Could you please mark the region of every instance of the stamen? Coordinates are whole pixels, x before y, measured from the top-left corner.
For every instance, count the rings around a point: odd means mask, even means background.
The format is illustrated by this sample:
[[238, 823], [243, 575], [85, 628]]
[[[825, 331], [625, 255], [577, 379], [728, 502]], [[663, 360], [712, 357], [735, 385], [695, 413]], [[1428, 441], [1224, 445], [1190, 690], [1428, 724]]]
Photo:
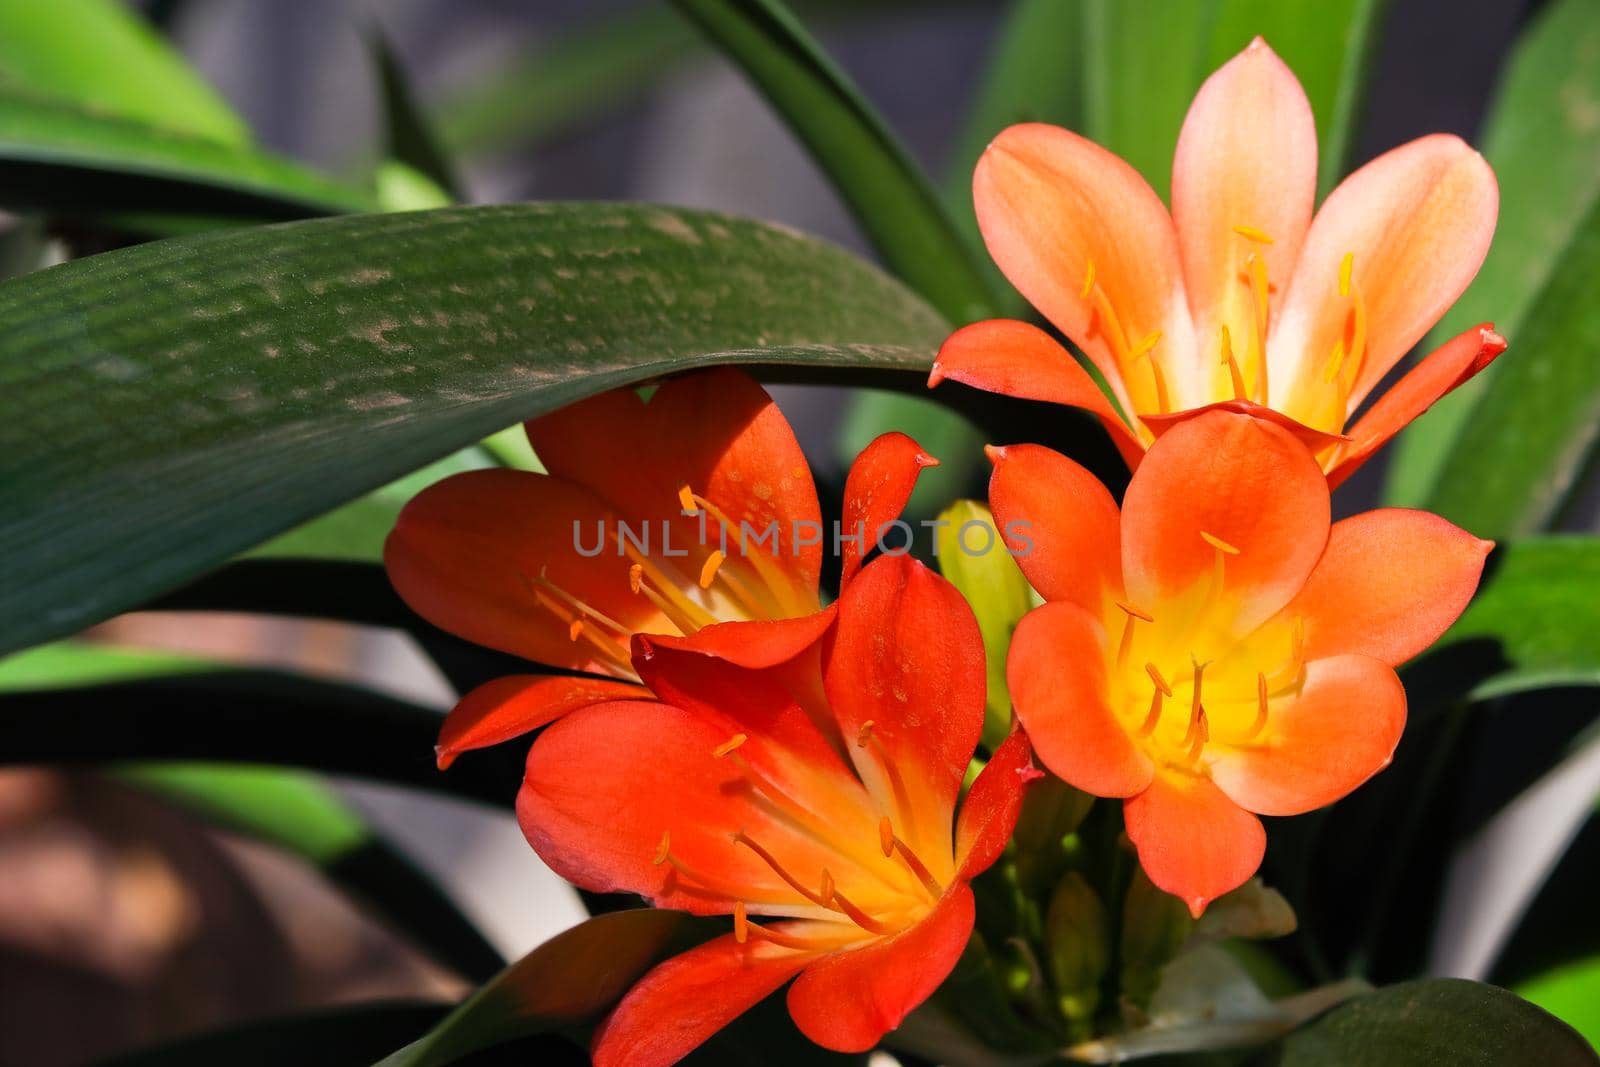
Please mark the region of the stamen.
[[643, 571], [642, 565], [638, 564], [632, 564], [629, 569], [629, 580], [631, 592], [638, 594], [641, 592], [643, 581], [642, 575]]
[[1239, 555], [1241, 550], [1225, 541], [1207, 532], [1202, 530], [1199, 536], [1214, 549], [1213, 584], [1213, 595], [1220, 592], [1223, 587], [1225, 572], [1224, 558], [1229, 555]]
[[1200, 729], [1204, 714], [1202, 703], [1202, 692], [1203, 672], [1206, 667], [1210, 665], [1210, 661], [1202, 663], [1191, 653], [1191, 661], [1193, 669], [1193, 682], [1190, 724], [1184, 739], [1186, 743]]
[[893, 795], [896, 811], [902, 824], [910, 833], [915, 834], [914, 812], [905, 783], [895, 762], [874, 733], [875, 721], [870, 719], [863, 722], [858, 729], [856, 742], [859, 748], [870, 749], [877, 758], [889, 782]]
[[1164, 333], [1158, 329], [1148, 334], [1137, 343], [1129, 355], [1129, 362], [1133, 361], [1150, 353], [1162, 339]]
[[1205, 744], [1209, 741], [1209, 731], [1208, 720], [1202, 708], [1197, 717], [1193, 741], [1186, 756], [1186, 762], [1192, 765], [1197, 762]]
[[1256, 717], [1247, 734], [1247, 739], [1253, 739], [1264, 729], [1268, 721], [1269, 707], [1268, 699], [1269, 693], [1267, 681], [1265, 674], [1258, 672], [1257, 699], [1258, 707]]
[[736, 901], [733, 908], [734, 930], [735, 942], [742, 945], [746, 943], [748, 938], [750, 925], [748, 921], [746, 905], [743, 901]]
[[686, 483], [679, 488], [678, 495], [681, 511], [693, 513], [699, 510], [696, 505], [694, 496], [691, 486]]
[[1274, 239], [1263, 231], [1255, 227], [1246, 225], [1234, 225], [1232, 228], [1234, 232], [1254, 242], [1269, 245], [1274, 243]]
[[1147, 714], [1137, 731], [1137, 736], [1141, 738], [1150, 736], [1154, 731], [1159, 723], [1163, 707], [1163, 687], [1159, 682], [1152, 694], [1151, 704]]
[[895, 836], [893, 832], [891, 820], [885, 816], [880, 819], [879, 828], [880, 846], [886, 859], [892, 856], [894, 852]]
[[786, 934], [771, 927], [749, 922], [746, 915], [742, 902], [736, 902], [734, 914], [736, 942], [745, 944], [747, 938], [752, 936], [783, 947], [798, 949], [809, 949], [814, 947], [813, 943], [805, 939]]
[[[628, 643], [631, 631], [541, 575], [538, 579], [531, 579], [519, 572], [518, 576], [536, 603], [567, 623], [570, 641], [584, 637], [601, 657], [626, 674], [633, 674]], [[610, 635], [595, 627], [580, 625], [585, 617], [615, 631]]]
[[[760, 551], [742, 552], [742, 557], [755, 569], [757, 576], [778, 603], [785, 615], [802, 615], [815, 608], [809, 608], [799, 599], [791, 583], [779, 568], [775, 559]], [[742, 539], [743, 531], [720, 508], [703, 496], [694, 493], [686, 484], [679, 492], [680, 503], [685, 505], [684, 510], [704, 512], [718, 522], [722, 537], [722, 544], [726, 544], [729, 535]], [[770, 613], [750, 589], [732, 571], [721, 573], [722, 578], [756, 618], [767, 617]]]
[[747, 734], [741, 732], [735, 734], [722, 744], [713, 749], [712, 756], [717, 759], [721, 759], [741, 746], [748, 740]]
[[1199, 533], [1203, 540], [1214, 548], [1228, 555], [1239, 555], [1241, 550], [1229, 543], [1203, 530]]
[[832, 896], [832, 901], [838, 905], [838, 909], [860, 927], [874, 933], [881, 935], [887, 935], [893, 932], [892, 928], [874, 919], [862, 911], [842, 894], [835, 890]]
[[942, 894], [944, 889], [928, 869], [904, 841], [894, 836], [891, 843], [902, 859], [936, 901]]
[[725, 554], [719, 550], [712, 552], [702, 566], [698, 583], [701, 589], [709, 589], [715, 580], [718, 571], [725, 559]]
[[1265, 346], [1268, 318], [1269, 285], [1264, 259], [1256, 253], [1252, 253], [1247, 260], [1255, 308], [1251, 341], [1251, 356], [1258, 368], [1258, 401], [1264, 406], [1268, 406], [1268, 370]]
[[1342, 258], [1339, 276], [1339, 296], [1348, 298], [1351, 291], [1353, 268], [1353, 252], [1346, 252]]
[[1173, 696], [1173, 691], [1153, 662], [1147, 662], [1145, 668], [1147, 673], [1158, 690], [1167, 697]]
[[1219, 330], [1221, 361], [1228, 368], [1235, 399], [1240, 400], [1247, 399], [1247, 394], [1241, 371], [1232, 351], [1230, 331], [1227, 325], [1223, 323]]
[[670, 853], [671, 839], [670, 830], [666, 830], [663, 834], [658, 846], [657, 850], [652, 860], [652, 865], [659, 866], [667, 861]]
[[734, 832], [733, 839], [736, 843], [743, 844], [760, 858], [786, 883], [805, 898], [823, 907], [829, 907], [828, 900], [807, 887], [783, 867], [772, 853], [748, 836], [743, 830]]
[[1117, 662], [1119, 666], [1125, 664], [1132, 645], [1136, 620], [1154, 623], [1154, 617], [1124, 602], [1118, 601], [1116, 606], [1125, 613], [1126, 617], [1119, 646]]
[[829, 869], [824, 868], [821, 873], [821, 887], [818, 894], [825, 900], [829, 900], [833, 897], [836, 886], [834, 879]]
[[1079, 294], [1080, 299], [1086, 300], [1092, 291], [1095, 283], [1096, 275], [1096, 266], [1092, 257], [1087, 259], [1084, 281]]
[[1158, 414], [1165, 414], [1171, 410], [1171, 403], [1167, 384], [1159, 363], [1152, 357], [1149, 361], [1156, 393]]
[[569, 641], [575, 642], [583, 635], [584, 629], [584, 624], [582, 620], [574, 619], [569, 626], [568, 631]]
[[629, 571], [630, 589], [646, 596], [685, 634], [691, 634], [719, 620], [702, 606], [689, 598], [682, 589], [688, 582], [674, 571], [672, 575], [665, 573], [661, 567], [640, 553], [617, 529], [613, 532], [618, 548], [633, 561]]

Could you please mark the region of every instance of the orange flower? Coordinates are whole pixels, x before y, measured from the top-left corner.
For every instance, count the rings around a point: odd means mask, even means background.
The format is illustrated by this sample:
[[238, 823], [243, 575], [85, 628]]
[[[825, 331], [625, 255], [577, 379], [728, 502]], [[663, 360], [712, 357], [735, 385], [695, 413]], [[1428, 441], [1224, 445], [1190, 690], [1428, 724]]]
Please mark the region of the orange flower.
[[[529, 841], [556, 873], [590, 890], [641, 893], [660, 906], [733, 917], [734, 931], [659, 965], [639, 982], [598, 1030], [593, 1050], [595, 1064], [649, 1067], [673, 1063], [789, 980], [788, 1007], [800, 1029], [819, 1044], [845, 1051], [868, 1050], [942, 983], [968, 943], [975, 916], [969, 881], [997, 860], [1015, 824], [1024, 784], [1034, 776], [1025, 735], [1015, 733], [996, 751], [955, 815], [958, 793], [982, 726], [986, 688], [982, 639], [971, 611], [955, 588], [914, 560], [882, 556], [844, 591], [824, 668], [832, 735], [846, 738], [845, 753], [768, 677], [685, 649], [683, 640], [637, 638], [635, 663], [662, 702], [605, 703], [578, 711], [546, 730], [532, 746], [516, 811]], [[786, 919], [762, 925], [753, 916]]]
[[1456, 619], [1474, 592], [1489, 544], [1424, 511], [1375, 510], [1330, 525], [1329, 489], [1310, 453], [1280, 425], [1237, 413], [1214, 410], [1173, 426], [1154, 444], [1129, 485], [1120, 511], [1103, 485], [1075, 463], [1043, 447], [1023, 445], [992, 449], [991, 507], [1002, 526], [1022, 522], [1035, 549], [1018, 561], [1046, 604], [1023, 617], [1008, 656], [1008, 681], [1015, 706], [1042, 763], [1066, 781], [1098, 796], [1125, 798], [1125, 826], [1153, 883], [1185, 900], [1195, 913], [1254, 874], [1264, 853], [1264, 832], [1257, 815], [1293, 815], [1326, 805], [1350, 792], [1388, 763], [1405, 726], [1405, 695], [1393, 667], [1424, 649]]
[[[439, 739], [440, 767], [467, 750], [510, 740], [590, 702], [647, 697], [630, 662], [630, 639], [637, 633], [692, 637], [693, 647], [751, 668], [778, 668], [812, 650], [833, 619], [817, 596], [824, 532], [811, 471], [790, 427], [767, 393], [742, 371], [719, 369], [669, 379], [646, 401], [631, 387], [601, 394], [526, 424], [529, 440], [549, 474], [495, 468], [456, 474], [424, 490], [404, 508], [385, 546], [385, 564], [396, 591], [414, 611], [439, 627], [472, 642], [551, 666], [604, 677], [578, 678], [519, 675], [497, 679], [467, 694], [449, 716]], [[907, 436], [895, 433], [877, 438], [859, 457], [845, 485], [844, 533], [866, 529], [866, 542], [841, 541], [847, 583], [880, 526], [899, 515], [921, 469], [936, 463]]]
[[1453, 135], [1426, 136], [1386, 153], [1347, 177], [1312, 218], [1318, 150], [1310, 105], [1294, 75], [1259, 37], [1203, 84], [1182, 127], [1173, 165], [1171, 214], [1134, 169], [1110, 152], [1066, 130], [1037, 123], [1003, 130], [980, 159], [974, 178], [975, 209], [990, 254], [1016, 288], [1087, 355], [1109, 384], [1120, 413], [1060, 345], [1032, 325], [1002, 320], [975, 323], [949, 337], [934, 366], [929, 385], [948, 378], [991, 391], [1083, 407], [1099, 417], [1132, 467], [1154, 438], [1191, 411], [1219, 404], [1239, 410], [1265, 408], [1309, 443], [1335, 486], [1402, 427], [1505, 350], [1505, 341], [1486, 324], [1466, 331], [1429, 356], [1345, 433], [1346, 423], [1377, 384], [1456, 299], [1482, 265], [1495, 225], [1499, 191], [1483, 157]]

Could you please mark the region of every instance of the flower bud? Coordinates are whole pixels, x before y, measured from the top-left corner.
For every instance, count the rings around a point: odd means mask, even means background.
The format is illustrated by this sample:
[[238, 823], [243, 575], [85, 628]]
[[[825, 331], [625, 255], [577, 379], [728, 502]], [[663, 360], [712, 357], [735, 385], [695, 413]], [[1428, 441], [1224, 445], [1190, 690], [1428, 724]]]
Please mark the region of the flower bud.
[[1105, 908], [1099, 897], [1078, 872], [1070, 870], [1059, 882], [1049, 903], [1045, 924], [1045, 943], [1050, 971], [1061, 1010], [1073, 1030], [1087, 1029], [1099, 1004], [1099, 985], [1109, 966], [1111, 950], [1111, 932]]
[[1155, 887], [1141, 868], [1136, 867], [1125, 900], [1121, 938], [1121, 986], [1124, 998], [1140, 1009], [1147, 1007], [1159, 981], [1161, 969], [1172, 960], [1193, 932], [1194, 921], [1182, 900]]

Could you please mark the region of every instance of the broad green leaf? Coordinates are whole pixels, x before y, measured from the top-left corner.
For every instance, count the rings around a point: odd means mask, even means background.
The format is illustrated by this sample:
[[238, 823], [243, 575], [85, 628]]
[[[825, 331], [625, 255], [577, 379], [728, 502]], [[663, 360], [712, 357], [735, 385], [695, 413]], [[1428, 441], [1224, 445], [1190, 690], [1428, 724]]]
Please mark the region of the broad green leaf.
[[674, 0], [675, 6], [696, 23], [729, 58], [739, 64], [821, 166], [888, 267], [953, 323], [960, 324], [992, 315], [996, 302], [978, 253], [957, 228], [928, 179], [873, 108], [779, 0]]
[[650, 909], [633, 909], [596, 916], [544, 943], [489, 981], [419, 1040], [384, 1059], [378, 1067], [441, 1067], [473, 1052], [519, 1038], [574, 1026], [592, 1020], [610, 1006], [658, 959], [686, 917], [683, 913]]
[[1522, 982], [1514, 989], [1517, 994], [1566, 1022], [1593, 1045], [1600, 1046], [1600, 957], [1592, 957], [1554, 969]]
[[220, 1063], [235, 1067], [341, 1067], [369, 1063], [424, 1031], [449, 1009], [443, 1005], [407, 1001], [325, 1009], [305, 1014], [253, 1022], [190, 1037], [98, 1062], [94, 1067], [217, 1067]]
[[1512, 343], [1505, 358], [1441, 401], [1402, 435], [1393, 454], [1387, 494], [1391, 503], [1421, 506], [1447, 463], [1469, 462], [1459, 444], [1476, 408], [1505, 368], [1537, 354], [1524, 326], [1545, 287], [1558, 278], [1563, 250], [1590, 218], [1600, 192], [1600, 9], [1589, 0], [1553, 0], [1530, 22], [1513, 49], [1487, 117], [1481, 143], [1501, 189], [1499, 220], [1490, 253], [1474, 282], [1423, 345], [1425, 351], [1478, 322], [1493, 321]]
[[95, 214], [144, 213], [153, 227], [168, 224], [161, 216], [193, 217], [210, 226], [223, 219], [270, 220], [371, 210], [375, 203], [368, 193], [342, 186], [296, 164], [263, 152], [172, 132], [149, 124], [0, 84], [0, 206]]
[[1516, 350], [1503, 357], [1492, 388], [1479, 396], [1426, 498], [1424, 506], [1481, 536], [1498, 538], [1532, 533], [1552, 523], [1582, 472], [1600, 432], [1600, 305], [1593, 297], [1600, 280], [1600, 203], [1598, 199], [1579, 225], [1572, 243], [1562, 253], [1517, 333]]
[[1568, 1026], [1537, 1007], [1498, 987], [1456, 979], [1430, 979], [1398, 984], [1346, 1002], [1285, 1038], [1280, 1047], [1261, 1061], [1274, 1067], [1435, 1067], [1521, 1067], [1535, 1063], [1543, 1067], [1593, 1067], [1600, 1059], [1584, 1040]]
[[546, 204], [467, 208], [311, 221], [174, 239], [96, 256], [0, 283], [0, 485], [6, 486], [0, 548], [7, 570], [0, 596], [0, 653], [64, 634], [134, 605], [272, 536], [517, 421], [596, 392], [695, 366], [735, 362], [826, 368], [924, 373], [947, 327], [937, 314], [897, 283], [843, 251], [790, 231], [715, 214], [627, 204]]
[[0, 84], [18, 85], [37, 94], [58, 97], [87, 106], [100, 113], [119, 115], [177, 133], [242, 148], [252, 141], [249, 129], [210, 86], [127, 3], [117, 0], [0, 0]]

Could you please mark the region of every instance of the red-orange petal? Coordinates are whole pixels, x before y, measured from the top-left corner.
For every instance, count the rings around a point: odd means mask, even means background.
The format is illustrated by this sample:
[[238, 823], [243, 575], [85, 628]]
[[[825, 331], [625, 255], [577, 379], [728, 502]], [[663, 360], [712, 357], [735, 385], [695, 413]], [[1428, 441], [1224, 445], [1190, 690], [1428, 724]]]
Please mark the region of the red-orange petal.
[[1085, 409], [1099, 419], [1131, 467], [1135, 467], [1145, 448], [1091, 377], [1063, 347], [1037, 326], [1014, 320], [988, 320], [964, 326], [949, 337], [941, 347], [928, 378], [930, 388], [947, 378], [989, 392]]
[[1305, 684], [1295, 697], [1274, 699], [1266, 729], [1248, 745], [1234, 747], [1224, 744], [1208, 750], [1212, 780], [1235, 804], [1262, 815], [1295, 816], [1341, 799], [1390, 763], [1406, 722], [1406, 693], [1393, 669], [1379, 660], [1355, 654], [1315, 660], [1308, 664]]
[[534, 731], [577, 709], [592, 704], [631, 699], [651, 699], [651, 691], [632, 683], [584, 677], [513, 675], [494, 679], [470, 691], [455, 705], [442, 726], [436, 748], [438, 768], [445, 771], [461, 753], [496, 745]]
[[1043, 775], [1032, 765], [1032, 751], [1024, 731], [1017, 727], [1000, 745], [978, 776], [962, 802], [956, 829], [956, 864], [960, 880], [969, 880], [986, 870], [1000, 858], [1015, 826], [1027, 785]]
[[1199, 583], [1212, 581], [1219, 541], [1238, 551], [1225, 555], [1223, 598], [1233, 604], [1235, 630], [1244, 634], [1286, 604], [1299, 591], [1323, 551], [1329, 530], [1330, 502], [1325, 476], [1309, 452], [1291, 433], [1270, 421], [1226, 411], [1212, 411], [1170, 427], [1151, 448], [1125, 493], [1122, 516], [1122, 568], [1128, 601], [1147, 610], [1192, 591]]
[[[595, 1067], [670, 1067], [785, 983], [825, 949], [810, 950], [786, 947], [755, 937], [740, 945], [733, 934], [726, 934], [657, 965], [639, 981], [597, 1029], [590, 1049]], [[810, 924], [780, 924], [781, 931]]]
[[[515, 470], [493, 469], [459, 473], [430, 486], [406, 504], [386, 542], [384, 560], [392, 585], [412, 610], [439, 627], [475, 643], [556, 667], [630, 677], [626, 653], [627, 636], [635, 631], [676, 633], [677, 627], [644, 598], [633, 594], [628, 583], [628, 561], [601, 543], [601, 534], [612, 530], [613, 512], [588, 489], [561, 479]], [[573, 639], [570, 627], [576, 613], [556, 594], [538, 587], [541, 577], [625, 627], [616, 658], [602, 654], [587, 638]], [[597, 623], [595, 633], [612, 634], [610, 628]]]
[[[916, 847], [949, 856], [955, 800], [981, 731], [986, 697], [984, 649], [975, 618], [962, 595], [949, 582], [908, 556], [881, 556], [864, 568], [840, 598], [838, 620], [831, 645], [825, 652], [825, 690], [841, 731], [862, 779], [886, 810], [898, 811], [900, 833], [909, 823]], [[886, 769], [882, 755], [887, 754], [895, 769]]]
[[660, 646], [684, 649], [715, 657], [744, 668], [761, 669], [788, 662], [820, 641], [832, 624], [836, 614], [836, 604], [811, 614], [789, 619], [733, 621], [707, 626], [693, 634], [681, 637], [663, 635], [652, 639]]
[[787, 997], [790, 1014], [803, 1034], [821, 1046], [841, 1052], [866, 1052], [938, 989], [963, 954], [974, 925], [975, 907], [971, 889], [963, 882], [950, 887], [932, 912], [919, 922], [892, 937], [819, 958], [802, 972], [790, 989]]
[[1111, 302], [1129, 346], [1157, 330], [1180, 353], [1191, 350], [1191, 329], [1175, 232], [1164, 204], [1134, 168], [1109, 151], [1063, 128], [1032, 122], [1007, 128], [994, 139], [977, 164], [974, 176], [974, 202], [980, 229], [992, 258], [1019, 292], [1089, 356], [1125, 405], [1129, 404], [1124, 379], [1091, 296], [1082, 295], [1093, 263], [1093, 285]]
[[1077, 604], [1052, 601], [1023, 617], [1015, 632], [1008, 655], [1007, 681], [1018, 718], [1026, 729], [1039, 760], [1056, 775], [1077, 788], [1104, 797], [1129, 797], [1148, 787], [1155, 765], [1132, 741], [1106, 701], [1105, 634], [1099, 621]]
[[[531, 445], [549, 472], [589, 487], [632, 522], [672, 520], [674, 543], [682, 546], [699, 540], [699, 519], [681, 516], [679, 491], [685, 485], [720, 508], [734, 525], [747, 521], [756, 536], [776, 522], [779, 541], [771, 557], [800, 593], [815, 596], [821, 560], [821, 544], [803, 544], [820, 525], [820, 510], [809, 466], [787, 421], [764, 389], [744, 372], [731, 368], [717, 368], [668, 379], [645, 402], [632, 387], [614, 390], [568, 406], [526, 424]], [[709, 542], [716, 543], [717, 523], [708, 519]], [[730, 552], [730, 565], [739, 565], [737, 555]]]
[[900, 517], [923, 469], [938, 465], [938, 460], [927, 453], [907, 434], [890, 431], [876, 438], [857, 456], [848, 473], [843, 495], [841, 549], [841, 588], [848, 585], [860, 569], [863, 558], [882, 540], [886, 546], [898, 544], [888, 526]]
[[1289, 431], [1314, 453], [1350, 442], [1351, 436], [1322, 431], [1306, 426], [1285, 413], [1249, 400], [1226, 400], [1187, 410], [1160, 415], [1144, 414], [1140, 419], [1158, 438], [1173, 426], [1208, 412], [1218, 410], [1247, 415], [1273, 423]]
[[[1226, 324], [1241, 347], [1250, 335], [1254, 311], [1248, 287], [1239, 280], [1245, 260], [1251, 254], [1263, 256], [1268, 278], [1282, 288], [1288, 284], [1312, 216], [1317, 176], [1317, 140], [1311, 107], [1296, 77], [1259, 36], [1206, 80], [1191, 105], [1178, 140], [1173, 166], [1172, 209], [1183, 261], [1185, 281], [1198, 334], [1216, 348], [1217, 327]], [[1215, 367], [1216, 387], [1228, 389], [1226, 369]], [[1259, 234], [1271, 237], [1270, 244], [1256, 239]]]
[[1184, 900], [1197, 919], [1211, 901], [1245, 883], [1258, 869], [1265, 851], [1265, 831], [1259, 819], [1232, 801], [1210, 779], [1164, 770], [1155, 776], [1148, 789], [1124, 803], [1125, 826], [1145, 871], [1155, 886]]
[[1117, 505], [1101, 481], [1070, 459], [1042, 446], [1023, 444], [987, 449], [994, 466], [989, 485], [989, 500], [996, 524], [1031, 585], [1048, 600], [1075, 603], [1092, 612], [1099, 612], [1109, 589], [1114, 596], [1122, 587], [1119, 533], [1120, 518]]
[[1326, 551], [1301, 591], [1279, 616], [1289, 624], [1302, 620], [1305, 656], [1311, 659], [1348, 653], [1371, 656], [1395, 667], [1427, 648], [1461, 615], [1476, 590], [1487, 554], [1493, 546], [1429, 512], [1397, 508], [1373, 510], [1338, 522], [1332, 527]]
[[1439, 399], [1479, 373], [1506, 349], [1507, 341], [1487, 323], [1464, 331], [1427, 356], [1381, 395], [1348, 432], [1352, 443], [1338, 455], [1337, 463], [1328, 474], [1330, 488], [1335, 488], [1402, 429]]

